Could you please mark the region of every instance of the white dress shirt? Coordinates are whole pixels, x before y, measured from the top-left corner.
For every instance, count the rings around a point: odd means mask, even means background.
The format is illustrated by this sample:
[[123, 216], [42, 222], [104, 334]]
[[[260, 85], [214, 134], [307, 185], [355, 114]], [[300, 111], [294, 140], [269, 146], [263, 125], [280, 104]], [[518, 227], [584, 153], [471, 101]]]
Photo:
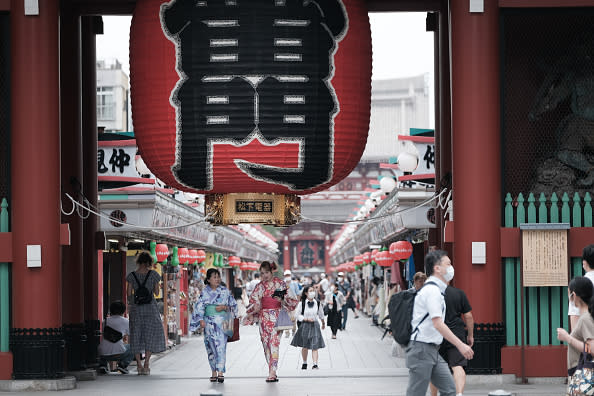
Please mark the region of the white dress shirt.
[[[443, 336], [435, 328], [431, 319], [438, 317], [445, 321], [446, 306], [444, 296], [447, 285], [438, 278], [434, 276], [430, 276], [424, 286], [418, 292], [414, 300], [413, 315], [411, 322], [413, 332], [411, 335], [411, 341], [416, 341], [440, 345], [443, 340]], [[428, 312], [430, 314], [423, 320], [422, 320]], [[432, 282], [436, 284], [426, 284]], [[418, 331], [415, 330], [418, 325]]]
[[[300, 302], [297, 307], [299, 314], [297, 320], [301, 322], [305, 319], [309, 321], [318, 318], [323, 321], [324, 317], [324, 314], [322, 305], [319, 301], [306, 299], [305, 302], [305, 309], [303, 315], [301, 314], [302, 310], [302, 306], [303, 302]], [[313, 307], [309, 308], [308, 303], [310, 301], [314, 303]]]

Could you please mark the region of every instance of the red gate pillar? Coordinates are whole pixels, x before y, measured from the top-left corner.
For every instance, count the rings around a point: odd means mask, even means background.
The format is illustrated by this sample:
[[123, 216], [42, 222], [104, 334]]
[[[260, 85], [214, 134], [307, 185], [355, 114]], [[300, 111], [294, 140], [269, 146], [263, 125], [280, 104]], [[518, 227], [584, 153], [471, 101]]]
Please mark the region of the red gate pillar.
[[[80, 102], [81, 94], [80, 49], [80, 16], [63, 12], [61, 16], [61, 74], [66, 77], [61, 79], [61, 142], [62, 168], [61, 181], [63, 192], [82, 202], [81, 196], [83, 185], [81, 116]], [[70, 246], [65, 246], [62, 251], [63, 272], [62, 277], [64, 285], [62, 292], [63, 304], [63, 319], [65, 324], [79, 324], [84, 322], [83, 267], [83, 222], [76, 212], [68, 216], [62, 214], [62, 223], [69, 223], [71, 240]], [[62, 200], [65, 209], [70, 210], [74, 205], [63, 195]]]
[[290, 255], [290, 251], [289, 236], [285, 234], [283, 241], [283, 266], [285, 271], [291, 269], [290, 260], [291, 259]]
[[[12, 279], [12, 328], [57, 328], [62, 326], [60, 239], [60, 144], [59, 121], [59, 36], [58, 1], [48, 0], [39, 0], [39, 15], [25, 15], [23, 0], [12, 0], [10, 16], [11, 35], [11, 195], [13, 250]], [[41, 249], [41, 267], [28, 268], [27, 252], [30, 245], [39, 245]]]
[[[97, 169], [98, 165], [97, 158], [97, 129], [96, 106], [96, 51], [95, 36], [101, 22], [101, 17], [83, 16], [81, 20], [82, 62], [82, 122], [83, 144], [83, 188], [90, 205], [94, 207], [98, 205]], [[97, 251], [96, 236], [98, 229], [98, 220], [96, 216], [91, 214], [83, 223], [83, 230], [84, 236], [83, 243], [84, 249], [83, 253], [84, 265], [84, 288], [85, 292], [84, 311], [86, 320], [102, 320], [102, 278], [103, 274], [102, 255]]]
[[[484, 0], [484, 12], [470, 14], [468, 1], [451, 1], [451, 44], [453, 168], [454, 234], [453, 264], [456, 269], [455, 285], [465, 291], [472, 305], [475, 322], [500, 322], [502, 317], [500, 238], [501, 210], [501, 185], [499, 54], [499, 12], [497, 0]], [[472, 264], [472, 242], [486, 242], [486, 264]]]

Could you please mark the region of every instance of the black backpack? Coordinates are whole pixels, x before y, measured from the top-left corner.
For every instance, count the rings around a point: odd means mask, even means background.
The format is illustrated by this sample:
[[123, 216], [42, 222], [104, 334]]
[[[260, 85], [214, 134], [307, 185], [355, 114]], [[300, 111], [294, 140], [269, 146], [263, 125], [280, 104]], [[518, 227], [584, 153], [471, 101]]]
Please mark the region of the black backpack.
[[150, 292], [146, 286], [145, 286], [151, 272], [150, 269], [141, 285], [135, 273], [136, 272], [131, 272], [139, 286], [138, 288], [134, 290], [134, 303], [137, 305], [142, 305], [151, 303], [153, 298], [151, 290]]
[[[411, 336], [418, 328], [423, 321], [428, 317], [428, 313], [423, 317], [414, 330], [413, 331], [411, 322], [412, 318], [415, 298], [419, 291], [413, 290], [405, 290], [392, 295], [389, 302], [388, 309], [392, 334], [396, 342], [405, 347], [410, 342]], [[424, 284], [423, 287], [429, 284], [438, 285], [434, 282], [429, 281]]]

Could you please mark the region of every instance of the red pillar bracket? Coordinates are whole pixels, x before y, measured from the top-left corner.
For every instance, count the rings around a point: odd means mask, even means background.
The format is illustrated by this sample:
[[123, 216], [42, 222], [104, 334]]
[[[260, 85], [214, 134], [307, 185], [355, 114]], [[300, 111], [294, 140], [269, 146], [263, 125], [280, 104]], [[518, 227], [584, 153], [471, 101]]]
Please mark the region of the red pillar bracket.
[[12, 243], [12, 232], [0, 232], [0, 262], [13, 262], [13, 256], [12, 252], [13, 248]]
[[71, 237], [69, 223], [65, 223], [60, 225], [60, 245], [65, 246], [70, 246], [71, 244]]

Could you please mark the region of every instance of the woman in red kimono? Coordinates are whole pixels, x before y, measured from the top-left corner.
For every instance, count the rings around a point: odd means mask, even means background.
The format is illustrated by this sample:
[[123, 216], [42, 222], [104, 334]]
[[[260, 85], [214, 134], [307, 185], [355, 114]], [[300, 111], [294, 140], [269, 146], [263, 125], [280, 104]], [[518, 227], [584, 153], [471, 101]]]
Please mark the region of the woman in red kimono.
[[278, 269], [276, 263], [264, 261], [260, 267], [260, 276], [261, 280], [256, 286], [250, 297], [245, 324], [252, 324], [256, 316], [259, 321], [260, 327], [260, 335], [266, 360], [269, 366], [269, 375], [265, 382], [279, 382], [276, 374], [278, 363], [280, 338], [279, 334], [283, 331], [277, 331], [275, 327], [281, 308], [285, 309], [289, 312], [293, 311], [298, 303], [298, 297], [288, 295], [286, 282], [272, 274]]

